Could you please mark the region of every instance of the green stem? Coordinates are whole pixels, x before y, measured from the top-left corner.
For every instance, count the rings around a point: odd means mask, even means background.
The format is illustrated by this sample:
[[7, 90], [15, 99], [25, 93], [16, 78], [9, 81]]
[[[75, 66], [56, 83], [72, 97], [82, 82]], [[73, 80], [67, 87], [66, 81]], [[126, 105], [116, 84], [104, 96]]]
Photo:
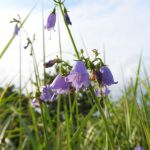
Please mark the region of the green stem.
[[115, 147], [115, 146], [114, 142], [112, 138], [112, 136], [110, 130], [108, 126], [107, 119], [106, 118], [103, 110], [99, 103], [98, 99], [97, 98], [91, 85], [90, 84], [89, 89], [95, 101], [97, 108], [99, 111], [103, 119], [105, 126], [108, 136], [110, 142], [113, 150], [117, 149]]
[[79, 53], [75, 44], [73, 37], [69, 28], [65, 21], [64, 14], [62, 7], [62, 5], [63, 4], [59, 3], [59, 7], [64, 20], [65, 25], [70, 38], [71, 42], [73, 45], [74, 51], [75, 49], [76, 56], [79, 60], [80, 58]]
[[[43, 48], [43, 64], [45, 64], [45, 39], [44, 26], [44, 4], [43, 0], [42, 1], [42, 34]], [[44, 84], [46, 84], [46, 73], [44, 65], [43, 66], [44, 81]]]
[[[111, 135], [110, 130], [108, 126], [107, 120], [104, 113], [102, 108], [99, 103], [97, 98], [91, 85], [90, 84], [89, 89], [94, 99], [96, 104], [99, 111], [102, 116], [105, 126], [106, 130], [108, 134], [109, 139], [113, 150], [117, 149], [115, 147], [115, 145]], [[60, 10], [63, 16], [65, 24], [67, 30], [71, 41], [74, 48], [75, 54], [76, 52], [76, 56], [79, 60], [80, 58], [80, 56], [74, 41], [73, 37], [69, 28], [65, 21], [64, 14], [62, 7], [62, 2], [61, 4], [60, 0], [59, 1], [59, 4], [58, 2]]]

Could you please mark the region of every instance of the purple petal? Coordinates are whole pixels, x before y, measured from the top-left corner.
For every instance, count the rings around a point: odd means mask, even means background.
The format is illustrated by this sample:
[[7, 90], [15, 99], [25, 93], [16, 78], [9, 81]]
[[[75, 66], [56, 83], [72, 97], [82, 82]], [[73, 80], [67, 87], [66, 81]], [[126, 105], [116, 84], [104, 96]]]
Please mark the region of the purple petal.
[[52, 97], [54, 97], [54, 93], [52, 91], [50, 86], [48, 85], [41, 87], [40, 91], [41, 89], [41, 92], [40, 99], [46, 102], [48, 101], [52, 101]]
[[69, 24], [72, 25], [72, 22], [70, 21], [70, 17], [69, 17], [67, 12], [66, 11], [64, 15], [66, 23], [68, 26]]
[[14, 35], [18, 35], [19, 30], [20, 30], [17, 24], [16, 23], [14, 31]]
[[107, 66], [104, 66], [100, 68], [100, 72], [102, 73], [102, 85], [108, 85], [109, 86], [113, 84], [117, 84], [119, 82], [115, 82], [112, 74], [110, 70]]
[[78, 61], [76, 65], [74, 67], [69, 75], [65, 78], [66, 82], [71, 82], [73, 87], [76, 88], [76, 92], [77, 91], [82, 88], [83, 89], [87, 88], [88, 87], [90, 83], [89, 79], [89, 75], [87, 71], [83, 62], [79, 61]]
[[88, 73], [86, 68], [84, 62], [80, 61], [77, 61], [75, 65], [73, 67], [71, 73], [77, 72], [84, 73], [82, 74], [87, 73]]
[[52, 90], [56, 92], [58, 94], [63, 94], [68, 92], [69, 88], [69, 84], [66, 82], [64, 77], [59, 74], [60, 75], [57, 75], [53, 82], [52, 82], [50, 86]]
[[46, 27], [48, 31], [54, 28], [56, 21], [56, 16], [55, 12], [53, 12], [48, 16], [47, 23]]

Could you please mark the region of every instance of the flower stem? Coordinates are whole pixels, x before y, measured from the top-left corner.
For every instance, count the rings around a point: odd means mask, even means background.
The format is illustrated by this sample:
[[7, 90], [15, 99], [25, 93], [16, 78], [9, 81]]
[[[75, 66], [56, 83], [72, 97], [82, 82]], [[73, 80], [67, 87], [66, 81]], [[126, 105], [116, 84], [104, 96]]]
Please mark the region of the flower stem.
[[[108, 126], [107, 120], [106, 118], [103, 110], [99, 103], [97, 98], [95, 94], [92, 86], [90, 84], [89, 89], [90, 91], [94, 100], [95, 100], [96, 105], [103, 119], [107, 133], [108, 133], [108, 137], [112, 147], [112, 150], [115, 150], [116, 149], [115, 146], [114, 142], [112, 138], [112, 136], [110, 130]], [[64, 13], [63, 14], [62, 3], [61, 4], [60, 0], [59, 1], [59, 7], [64, 19], [64, 22], [67, 29], [67, 31], [69, 35], [71, 41], [74, 48], [75, 54], [76, 52], [76, 56], [79, 60], [80, 58], [80, 56], [74, 41], [73, 37], [69, 28], [65, 21], [64, 15], [63, 15]]]
[[91, 85], [90, 84], [89, 89], [90, 91], [93, 97], [93, 98], [95, 101], [97, 108], [99, 111], [101, 116], [102, 116], [105, 126], [108, 136], [110, 142], [113, 150], [117, 149], [115, 147], [115, 146], [114, 142], [112, 138], [112, 136], [110, 132], [110, 130], [108, 126], [107, 120], [105, 116], [104, 112], [100, 104], [99, 103], [97, 98]]
[[60, 10], [63, 17], [66, 28], [70, 38], [72, 44], [76, 54], [76, 56], [79, 60], [80, 58], [80, 56], [74, 41], [73, 37], [69, 28], [65, 21], [64, 14], [62, 7], [62, 5], [60, 1], [59, 6]]

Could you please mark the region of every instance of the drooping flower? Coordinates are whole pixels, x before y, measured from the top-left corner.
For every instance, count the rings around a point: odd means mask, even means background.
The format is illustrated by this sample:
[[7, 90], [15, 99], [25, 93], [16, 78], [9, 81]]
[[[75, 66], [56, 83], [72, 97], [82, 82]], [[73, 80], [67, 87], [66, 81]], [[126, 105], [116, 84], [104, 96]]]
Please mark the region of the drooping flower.
[[74, 66], [72, 70], [69, 75], [65, 78], [66, 82], [71, 82], [73, 87], [77, 89], [75, 90], [78, 91], [80, 89], [84, 89], [88, 87], [90, 83], [89, 79], [89, 75], [85, 66], [84, 62], [80, 61], [77, 61], [77, 62]]
[[57, 59], [52, 59], [54, 60], [51, 60], [44, 64], [44, 67], [47, 68], [52, 67], [57, 61]]
[[68, 92], [69, 90], [69, 84], [65, 81], [65, 77], [61, 76], [63, 75], [58, 74], [51, 84], [50, 87], [54, 93], [55, 92], [57, 94], [64, 94]]
[[48, 85], [41, 87], [40, 91], [41, 89], [41, 92], [40, 99], [44, 101], [45, 102], [52, 101], [53, 100], [55, 95], [52, 91], [51, 87]]
[[18, 35], [19, 30], [20, 30], [17, 24], [16, 23], [14, 30], [14, 35]]
[[138, 146], [137, 147], [136, 145], [135, 150], [144, 150], [142, 147]]
[[67, 12], [67, 10], [68, 9], [64, 8], [64, 16], [66, 24], [69, 25], [69, 24], [72, 25], [72, 21], [71, 23], [70, 18]]
[[48, 31], [49, 31], [54, 28], [56, 21], [56, 20], [55, 7], [48, 17], [47, 22], [47, 23], [46, 27]]
[[110, 70], [107, 66], [104, 66], [100, 68], [101, 78], [101, 84], [102, 86], [107, 85], [109, 86], [113, 84], [117, 84], [119, 82], [115, 82], [112, 74]]

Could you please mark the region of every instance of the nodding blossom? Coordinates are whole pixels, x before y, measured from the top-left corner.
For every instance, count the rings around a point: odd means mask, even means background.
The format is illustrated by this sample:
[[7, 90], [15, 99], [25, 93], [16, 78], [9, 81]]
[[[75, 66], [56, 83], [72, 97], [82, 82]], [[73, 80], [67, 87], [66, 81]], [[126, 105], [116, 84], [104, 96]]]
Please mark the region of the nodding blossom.
[[67, 25], [70, 25], [68, 24], [72, 25], [72, 21], [71, 23], [70, 18], [67, 12], [67, 10], [68, 9], [64, 8], [64, 18]]
[[137, 147], [136, 145], [135, 150], [144, 150], [142, 147], [138, 146]]
[[47, 68], [52, 67], [57, 61], [57, 59], [52, 59], [54, 60], [51, 60], [46, 63], [44, 63], [44, 67]]
[[40, 99], [44, 101], [45, 102], [52, 101], [53, 100], [55, 95], [52, 91], [51, 87], [48, 85], [41, 87], [40, 90], [41, 92]]
[[19, 30], [20, 30], [17, 24], [16, 23], [14, 30], [14, 35], [18, 35]]
[[57, 94], [64, 94], [68, 92], [69, 90], [69, 84], [65, 81], [65, 77], [61, 76], [63, 75], [58, 74], [51, 84], [50, 86], [53, 92]]
[[55, 7], [48, 17], [47, 22], [47, 23], [46, 27], [49, 32], [52, 28], [53, 30], [56, 22], [56, 20]]
[[117, 84], [119, 82], [115, 82], [112, 74], [110, 70], [107, 66], [104, 66], [100, 68], [101, 78], [101, 85], [103, 86], [107, 85], [105, 86], [109, 86], [113, 84]]
[[69, 75], [65, 78], [66, 82], [71, 82], [73, 87], [77, 89], [75, 90], [78, 91], [80, 89], [84, 89], [88, 87], [90, 83], [89, 79], [89, 75], [85, 66], [84, 62], [80, 61], [77, 61]]

